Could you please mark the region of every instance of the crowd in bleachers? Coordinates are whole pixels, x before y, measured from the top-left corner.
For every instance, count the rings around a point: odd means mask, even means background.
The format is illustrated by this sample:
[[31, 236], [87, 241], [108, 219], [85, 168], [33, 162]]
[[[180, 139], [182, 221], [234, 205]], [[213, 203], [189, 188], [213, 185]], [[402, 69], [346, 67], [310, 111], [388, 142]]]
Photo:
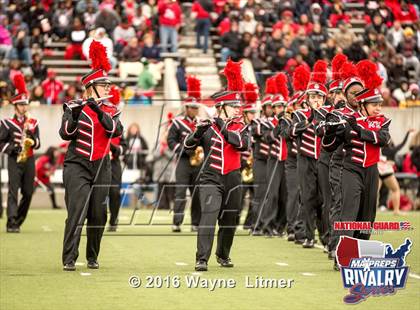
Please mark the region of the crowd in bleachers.
[[76, 84], [64, 84], [55, 78], [57, 74], [43, 65], [43, 59], [54, 53], [48, 44], [52, 42], [65, 42], [64, 60], [87, 60], [89, 51], [89, 44], [93, 39], [101, 42], [106, 48], [112, 67], [119, 68], [119, 75], [124, 78], [130, 73], [130, 65], [118, 66], [126, 62], [138, 64], [133, 67], [141, 70], [135, 73], [151, 70], [141, 76], [136, 89], [150, 92], [160, 79], [162, 69], [161, 52], [177, 51], [178, 31], [181, 24], [181, 7], [176, 1], [164, 0], [148, 0], [144, 1], [126, 0], [121, 1], [109, 0], [88, 0], [74, 1], [70, 0], [10, 1], [0, 1], [0, 74], [2, 82], [0, 86], [0, 96], [7, 103], [7, 97], [13, 89], [9, 88], [11, 78], [16, 70], [22, 70], [29, 85], [39, 85], [35, 88], [29, 87], [34, 98], [41, 103], [61, 103], [67, 98], [80, 91]]
[[[291, 73], [297, 65], [302, 64], [312, 67], [316, 60], [324, 58], [330, 60], [337, 52], [342, 52], [355, 62], [367, 58], [376, 62], [381, 75], [384, 79], [384, 93], [387, 98], [385, 105], [394, 106], [420, 105], [419, 90], [420, 64], [420, 36], [419, 5], [417, 1], [399, 0], [363, 1], [346, 0], [322, 1], [299, 0], [289, 1], [264, 1], [248, 0], [241, 8], [236, 1], [218, 1], [224, 4], [216, 7], [220, 14], [215, 22], [220, 36], [221, 52], [221, 61], [225, 61], [230, 57], [236, 60], [243, 58], [250, 59], [257, 74], [257, 79], [261, 86], [266, 74], [273, 72], [284, 71]], [[354, 26], [359, 26], [360, 31], [356, 32]]]

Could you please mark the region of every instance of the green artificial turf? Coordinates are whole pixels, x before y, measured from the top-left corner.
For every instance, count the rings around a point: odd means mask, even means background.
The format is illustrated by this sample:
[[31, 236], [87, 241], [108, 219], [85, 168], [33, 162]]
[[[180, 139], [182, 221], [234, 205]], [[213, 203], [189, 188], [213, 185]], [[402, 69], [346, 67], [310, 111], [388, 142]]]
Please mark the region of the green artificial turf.
[[[235, 279], [236, 288], [216, 288], [213, 292], [206, 288], [186, 288], [185, 276], [193, 276], [196, 238], [185, 225], [183, 233], [175, 235], [170, 232], [170, 214], [163, 210], [154, 214], [152, 226], [145, 224], [150, 223], [151, 211], [141, 211], [135, 217], [136, 226], [121, 226], [119, 232], [105, 234], [99, 259], [100, 270], [87, 270], [84, 257], [86, 237], [81, 238], [79, 264], [76, 272], [63, 272], [61, 264], [61, 250], [66, 212], [62, 210], [31, 210], [20, 234], [5, 234], [5, 219], [0, 220], [0, 309], [156, 309], [331, 309], [348, 309], [352, 307], [363, 309], [394, 309], [399, 306], [408, 309], [420, 309], [420, 278], [409, 277], [405, 289], [391, 296], [371, 297], [356, 306], [345, 305], [342, 300], [347, 291], [343, 287], [340, 273], [332, 271], [332, 264], [320, 248], [304, 249], [281, 238], [249, 237], [242, 229], [238, 230], [231, 255], [236, 267], [230, 269], [223, 269], [217, 265], [213, 255], [209, 263], [209, 271], [200, 276], [207, 279]], [[420, 240], [419, 236], [420, 214], [415, 212], [398, 218], [388, 213], [379, 213], [378, 221], [393, 220], [408, 220], [415, 229], [403, 232], [387, 232], [382, 235], [375, 235], [372, 239], [386, 241], [398, 247], [408, 235], [413, 241], [413, 248], [407, 259], [413, 273], [420, 275]], [[292, 288], [245, 288], [245, 276], [257, 277], [293, 279]], [[163, 288], [144, 288], [146, 279], [148, 275], [174, 278], [179, 276], [180, 288], [166, 288], [167, 282], [163, 282]], [[130, 288], [128, 280], [131, 275], [138, 275], [143, 281], [141, 288]], [[121, 214], [121, 223], [129, 223], [133, 211], [125, 209]]]

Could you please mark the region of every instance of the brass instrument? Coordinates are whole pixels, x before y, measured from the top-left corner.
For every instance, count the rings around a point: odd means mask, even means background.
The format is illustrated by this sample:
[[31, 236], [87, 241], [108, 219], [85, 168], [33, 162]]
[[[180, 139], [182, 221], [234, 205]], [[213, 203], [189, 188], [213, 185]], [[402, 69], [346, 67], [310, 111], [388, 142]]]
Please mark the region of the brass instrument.
[[194, 153], [190, 156], [189, 161], [190, 161], [190, 165], [194, 167], [199, 166], [201, 165], [204, 159], [204, 151], [202, 147], [200, 146], [198, 146], [194, 151]]
[[246, 163], [246, 167], [242, 170], [241, 175], [243, 183], [251, 183], [254, 181], [253, 170], [253, 156], [251, 152], [251, 155], [247, 158]]
[[28, 160], [29, 156], [29, 151], [31, 147], [35, 144], [35, 141], [28, 135], [29, 127], [29, 119], [30, 119], [27, 115], [26, 118], [23, 128], [22, 136], [21, 141], [21, 151], [18, 155], [17, 159], [17, 163], [24, 163]]

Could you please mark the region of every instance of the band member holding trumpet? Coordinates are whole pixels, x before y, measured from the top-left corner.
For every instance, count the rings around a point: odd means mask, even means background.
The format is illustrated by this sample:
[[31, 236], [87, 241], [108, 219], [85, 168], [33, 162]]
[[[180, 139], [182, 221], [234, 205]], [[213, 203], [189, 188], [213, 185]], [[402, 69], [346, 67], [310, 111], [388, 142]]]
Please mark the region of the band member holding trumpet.
[[[357, 64], [357, 71], [364, 84], [364, 89], [356, 94], [354, 99], [358, 102], [358, 108], [356, 112], [340, 119], [333, 115], [327, 116], [326, 131], [322, 143], [327, 150], [334, 151], [339, 145], [344, 144], [345, 153], [342, 180], [342, 194], [343, 204], [339, 218], [340, 221], [366, 221], [373, 222], [376, 216], [377, 190], [379, 178], [377, 164], [380, 157], [380, 148], [388, 144], [390, 140], [389, 130], [390, 120], [381, 114], [382, 97], [378, 88], [382, 82], [382, 78], [378, 76], [376, 65], [368, 60], [363, 60]], [[370, 234], [364, 234], [359, 231], [344, 231], [339, 233], [362, 239], [369, 239]]]
[[286, 204], [287, 194], [284, 164], [287, 157], [287, 147], [286, 140], [280, 134], [279, 120], [283, 116], [289, 95], [287, 77], [284, 73], [279, 73], [274, 76], [276, 84], [276, 93], [272, 99], [272, 104], [274, 115], [268, 123], [269, 127], [264, 133], [264, 138], [270, 146], [270, 151], [267, 166], [267, 201], [262, 210], [261, 215], [261, 226], [265, 235], [269, 237], [273, 236], [282, 236], [286, 227]]
[[63, 106], [64, 112], [59, 132], [62, 139], [70, 141], [64, 163], [63, 178], [65, 190], [65, 201], [68, 214], [65, 225], [62, 259], [64, 271], [72, 271], [76, 270], [75, 263], [79, 254], [78, 249], [82, 230], [85, 219], [87, 218], [87, 245], [86, 249], [87, 267], [93, 269], [99, 269], [98, 259], [100, 244], [107, 218], [107, 198], [111, 181], [110, 144], [111, 138], [121, 136], [123, 128], [119, 120], [120, 111], [113, 105], [106, 102], [109, 97], [110, 83], [107, 72], [111, 69], [106, 53], [105, 46], [94, 40], [90, 45], [89, 56], [92, 62], [92, 70], [80, 80], [85, 88], [84, 98], [68, 102]]
[[[300, 65], [296, 70], [302, 71], [303, 82], [307, 84], [306, 97], [307, 95], [308, 108], [295, 111], [292, 116], [293, 120], [292, 135], [298, 142], [298, 171], [302, 201], [302, 213], [304, 221], [305, 235], [305, 242], [302, 244], [303, 248], [314, 248], [315, 239], [315, 223], [317, 223], [320, 236], [323, 236], [323, 229], [320, 224], [322, 215], [322, 201], [319, 192], [319, 178], [317, 165], [320, 153], [320, 149], [321, 139], [317, 135], [315, 130], [317, 125], [315, 117], [318, 109], [322, 106], [325, 101], [326, 95], [326, 89], [325, 85], [321, 84], [318, 75], [313, 74], [310, 83], [310, 71]], [[314, 72], [317, 72], [319, 63], [314, 64]]]
[[[252, 151], [252, 138], [248, 149], [241, 152], [241, 164], [242, 188], [241, 213], [243, 209], [247, 192], [249, 192], [249, 208], [243, 225], [244, 229], [251, 229], [253, 225], [253, 215], [256, 211], [253, 209], [256, 207], [254, 203], [254, 176], [253, 165], [254, 159]], [[251, 137], [252, 124], [255, 122], [256, 113], [258, 112], [257, 103], [258, 97], [257, 84], [247, 82], [244, 86], [244, 90], [243, 94], [244, 104], [242, 111], [242, 115], [245, 125], [248, 125], [247, 129]], [[238, 219], [238, 225], [240, 221], [240, 213]]]
[[184, 116], [174, 118], [169, 129], [167, 140], [169, 148], [177, 155], [177, 164], [175, 172], [175, 177], [177, 185], [175, 189], [175, 200], [173, 221], [172, 232], [181, 232], [181, 227], [184, 217], [184, 212], [186, 204], [186, 192], [188, 188], [191, 196], [191, 231], [196, 231], [200, 222], [201, 211], [198, 186], [196, 186], [198, 181], [198, 174], [202, 165], [203, 157], [202, 147], [194, 150], [190, 150], [184, 147], [184, 141], [187, 136], [195, 131], [198, 120], [198, 115], [201, 98], [201, 84], [200, 80], [190, 75], [187, 79], [187, 97], [183, 102], [185, 112]]
[[200, 197], [202, 209], [202, 214], [198, 230], [196, 260], [195, 271], [207, 271], [213, 243], [216, 221], [219, 225], [217, 240], [216, 258], [218, 263], [223, 267], [234, 267], [230, 257], [230, 252], [234, 237], [241, 200], [241, 175], [240, 171], [241, 163], [241, 151], [248, 149], [250, 141], [246, 125], [242, 122], [240, 113], [241, 101], [241, 93], [243, 89], [243, 83], [241, 73], [241, 64], [229, 60], [223, 72], [227, 79], [228, 83], [227, 91], [219, 91], [212, 96], [218, 113], [213, 120], [205, 120], [198, 124], [196, 130], [185, 139], [184, 146], [188, 149], [193, 149], [200, 145], [204, 148], [205, 158], [200, 176]]
[[[7, 118], [2, 120], [0, 128], [0, 151], [8, 155], [8, 173], [9, 179], [8, 184], [7, 219], [7, 233], [20, 233], [20, 227], [23, 223], [27, 215], [34, 190], [35, 166], [35, 162], [33, 154], [33, 150], [40, 147], [39, 131], [38, 120], [28, 115], [28, 94], [23, 74], [19, 71], [13, 78], [13, 83], [16, 89], [16, 95], [11, 98], [11, 102], [14, 106], [15, 110], [15, 115], [11, 118]], [[18, 193], [20, 189], [22, 197], [18, 203]]]

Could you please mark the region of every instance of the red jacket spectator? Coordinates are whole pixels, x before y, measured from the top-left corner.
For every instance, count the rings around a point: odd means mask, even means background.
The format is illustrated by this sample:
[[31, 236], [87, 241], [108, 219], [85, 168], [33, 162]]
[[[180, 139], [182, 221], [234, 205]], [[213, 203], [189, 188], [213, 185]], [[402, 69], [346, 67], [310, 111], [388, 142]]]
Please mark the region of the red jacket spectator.
[[218, 31], [220, 36], [222, 36], [226, 33], [230, 31], [230, 20], [227, 16], [225, 19], [221, 21], [218, 27]]
[[180, 25], [181, 21], [181, 9], [179, 5], [176, 1], [172, 0], [161, 0], [158, 5], [159, 23], [164, 26], [173, 27]]
[[196, 14], [196, 18], [199, 19], [211, 18], [209, 12], [204, 9], [201, 5], [199, 1], [195, 1], [193, 4], [191, 11]]
[[58, 104], [59, 102], [59, 96], [63, 89], [64, 88], [63, 83], [55, 78], [55, 72], [50, 70], [48, 73], [48, 76], [46, 80], [42, 82], [42, 87], [44, 91], [44, 96], [48, 103], [51, 104]]
[[395, 19], [399, 21], [403, 24], [410, 24], [414, 23], [418, 20], [417, 13], [413, 5], [411, 4], [407, 4], [405, 8], [399, 7], [394, 13]]
[[287, 25], [288, 25], [293, 33], [291, 34], [296, 34], [298, 31], [300, 27], [300, 25], [293, 22], [293, 12], [289, 10], [284, 10], [286, 11], [282, 12], [281, 18], [278, 22], [273, 25], [273, 31], [276, 29], [281, 29], [283, 33], [283, 28]]
[[51, 158], [47, 155], [42, 155], [36, 162], [36, 182], [35, 180], [36, 185], [40, 183], [44, 185], [48, 185], [50, 183], [50, 179], [51, 175], [53, 175], [55, 170], [55, 166], [51, 163]]

